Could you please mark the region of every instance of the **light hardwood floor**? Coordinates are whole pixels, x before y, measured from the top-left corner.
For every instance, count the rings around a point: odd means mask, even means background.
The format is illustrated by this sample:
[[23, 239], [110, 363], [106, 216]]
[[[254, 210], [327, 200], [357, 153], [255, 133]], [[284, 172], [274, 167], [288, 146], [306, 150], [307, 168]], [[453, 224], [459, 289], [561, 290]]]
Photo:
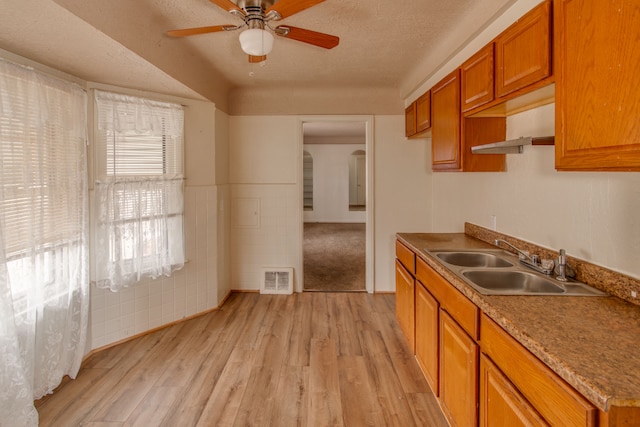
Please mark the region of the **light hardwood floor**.
[[344, 426], [447, 426], [446, 422], [395, 321], [393, 295], [374, 295], [362, 293], [304, 293], [291, 295], [232, 294], [220, 310], [178, 324], [97, 353], [86, 360], [76, 380], [66, 382], [53, 394], [37, 402], [41, 426]]

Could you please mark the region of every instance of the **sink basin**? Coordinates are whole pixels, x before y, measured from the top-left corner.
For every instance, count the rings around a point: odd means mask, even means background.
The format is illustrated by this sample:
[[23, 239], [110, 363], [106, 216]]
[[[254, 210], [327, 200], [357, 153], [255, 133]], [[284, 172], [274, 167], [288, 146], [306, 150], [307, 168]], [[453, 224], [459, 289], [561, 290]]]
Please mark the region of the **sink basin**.
[[484, 267], [488, 268], [499, 267], [511, 267], [514, 265], [506, 260], [494, 254], [485, 252], [439, 252], [434, 255], [446, 263], [463, 267]]
[[492, 293], [525, 295], [526, 294], [561, 294], [565, 293], [565, 289], [552, 281], [532, 273], [521, 271], [506, 271], [484, 270], [470, 270], [462, 273], [462, 275], [476, 286]]

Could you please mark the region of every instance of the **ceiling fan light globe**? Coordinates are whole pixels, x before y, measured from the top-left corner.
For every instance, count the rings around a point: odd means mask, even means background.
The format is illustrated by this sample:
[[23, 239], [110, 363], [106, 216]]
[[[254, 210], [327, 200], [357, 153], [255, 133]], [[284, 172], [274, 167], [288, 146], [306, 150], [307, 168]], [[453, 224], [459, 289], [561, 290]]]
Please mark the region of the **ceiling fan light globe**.
[[246, 54], [254, 56], [261, 56], [268, 55], [271, 51], [273, 47], [274, 38], [272, 34], [265, 30], [256, 28], [252, 29], [248, 29], [240, 33], [239, 39], [242, 49]]

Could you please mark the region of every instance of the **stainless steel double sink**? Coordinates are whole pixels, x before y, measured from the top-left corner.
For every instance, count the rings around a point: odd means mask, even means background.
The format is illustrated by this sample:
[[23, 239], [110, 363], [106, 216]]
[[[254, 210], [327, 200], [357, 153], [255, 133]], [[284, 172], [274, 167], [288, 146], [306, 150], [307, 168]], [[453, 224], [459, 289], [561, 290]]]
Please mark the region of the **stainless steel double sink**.
[[488, 250], [425, 250], [444, 263], [446, 267], [480, 293], [486, 295], [544, 295], [567, 296], [606, 296], [607, 294], [581, 282], [570, 280], [566, 282], [561, 282], [555, 279], [555, 276], [548, 276], [535, 272], [520, 264], [517, 257], [501, 249]]

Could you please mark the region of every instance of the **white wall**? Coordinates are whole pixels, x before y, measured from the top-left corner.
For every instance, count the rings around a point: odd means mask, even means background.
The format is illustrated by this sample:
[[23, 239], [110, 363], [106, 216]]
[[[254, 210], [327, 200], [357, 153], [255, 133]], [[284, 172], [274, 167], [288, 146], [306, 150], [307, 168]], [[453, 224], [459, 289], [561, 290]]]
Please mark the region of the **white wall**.
[[304, 222], [347, 222], [352, 223], [357, 222], [364, 223], [366, 219], [366, 211], [349, 211], [349, 163], [352, 153], [358, 150], [366, 151], [366, 144], [305, 144], [303, 149], [313, 157], [313, 211], [304, 211]]
[[302, 160], [302, 124], [296, 116], [231, 116], [229, 120], [230, 196], [230, 268], [231, 288], [235, 290], [256, 290], [260, 288], [262, 267], [294, 267], [294, 283], [298, 281], [297, 277], [301, 254], [302, 193], [297, 184], [297, 176]]
[[404, 116], [376, 116], [375, 121], [375, 257], [375, 281], [376, 291], [395, 291], [395, 272], [394, 268], [395, 250], [395, 234], [399, 232], [429, 232], [432, 221], [431, 216], [431, 197], [430, 192], [432, 176], [430, 146], [425, 139], [408, 140], [404, 136]]

